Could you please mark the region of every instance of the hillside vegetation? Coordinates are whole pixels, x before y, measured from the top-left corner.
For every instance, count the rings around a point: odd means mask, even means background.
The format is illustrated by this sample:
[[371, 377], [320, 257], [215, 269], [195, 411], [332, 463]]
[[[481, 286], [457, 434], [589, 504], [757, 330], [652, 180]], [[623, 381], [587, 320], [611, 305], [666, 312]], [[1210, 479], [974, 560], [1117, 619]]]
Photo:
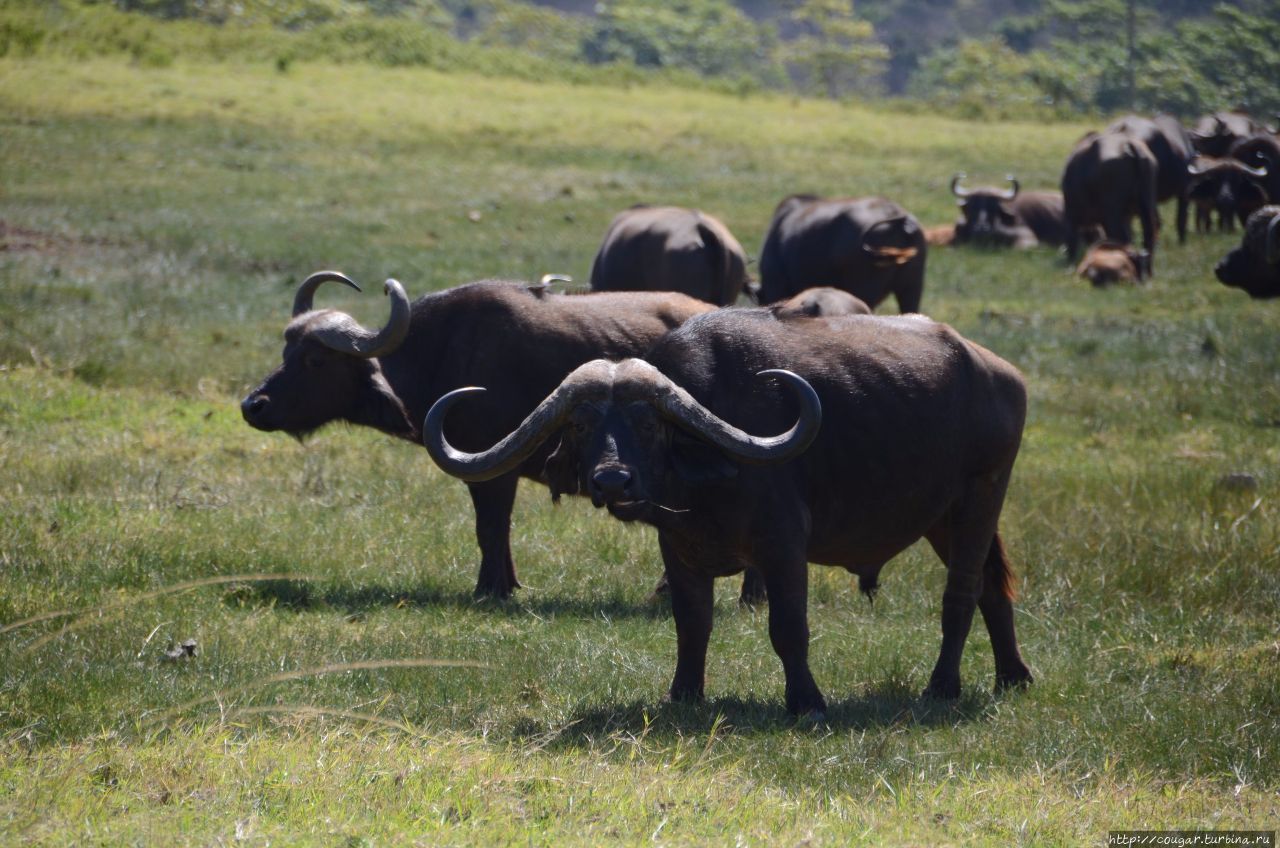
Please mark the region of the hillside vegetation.
[[[1097, 845], [1116, 827], [1270, 828], [1280, 817], [1280, 575], [1279, 302], [1255, 302], [1213, 280], [1210, 268], [1237, 240], [1230, 233], [1160, 241], [1154, 282], [1141, 288], [1091, 290], [1052, 252], [933, 251], [923, 308], [1016, 364], [1027, 377], [1031, 412], [1002, 527], [1021, 582], [1017, 627], [1038, 682], [1026, 692], [992, 696], [990, 642], [976, 627], [964, 658], [965, 695], [954, 705], [919, 700], [938, 646], [942, 568], [922, 545], [889, 563], [873, 607], [842, 571], [811, 571], [812, 669], [831, 702], [827, 725], [797, 726], [787, 718], [764, 612], [738, 608], [730, 580], [719, 588], [705, 705], [664, 704], [675, 655], [670, 613], [648, 597], [661, 568], [652, 531], [620, 524], [575, 498], [553, 507], [543, 487], [521, 487], [512, 543], [524, 588], [507, 604], [472, 601], [477, 555], [466, 488], [436, 471], [423, 450], [367, 430], [332, 425], [304, 443], [248, 428], [236, 404], [276, 364], [295, 286], [311, 270], [339, 267], [366, 285], [366, 294], [326, 289], [319, 298], [374, 325], [386, 318], [377, 282], [394, 275], [415, 295], [487, 276], [530, 280], [549, 270], [583, 278], [611, 215], [636, 201], [695, 205], [722, 217], [754, 255], [775, 202], [789, 192], [889, 195], [932, 224], [955, 216], [947, 180], [959, 169], [986, 183], [1014, 170], [1027, 188], [1052, 186], [1082, 123], [966, 122], [788, 96], [512, 78], [412, 67], [175, 57], [166, 62], [61, 54], [55, 38], [31, 56], [0, 58], [0, 764], [0, 842], [7, 844], [572, 844]], [[167, 651], [194, 638], [195, 656], [168, 660]]]

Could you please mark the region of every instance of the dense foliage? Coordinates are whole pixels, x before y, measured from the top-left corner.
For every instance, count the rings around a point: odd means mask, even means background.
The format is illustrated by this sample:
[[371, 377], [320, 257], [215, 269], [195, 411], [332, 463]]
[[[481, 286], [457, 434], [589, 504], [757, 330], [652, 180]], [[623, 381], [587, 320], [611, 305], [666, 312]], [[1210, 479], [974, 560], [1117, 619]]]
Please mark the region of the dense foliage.
[[[1266, 117], [1280, 110], [1280, 0], [1238, 0], [1214, 2], [1135, 0], [795, 0], [778, 4], [723, 0], [613, 0], [589, 8], [563, 0], [62, 0], [49, 3], [13, 0], [0, 15], [0, 54], [53, 51], [83, 55], [126, 51], [141, 61], [160, 65], [194, 47], [288, 63], [313, 58], [474, 70], [530, 78], [597, 79], [615, 74], [629, 82], [639, 73], [684, 74], [741, 90], [792, 88], [831, 97], [901, 95], [966, 115], [1058, 115], [1165, 110], [1189, 116], [1214, 109], [1238, 107]], [[204, 24], [203, 34], [179, 28]]]

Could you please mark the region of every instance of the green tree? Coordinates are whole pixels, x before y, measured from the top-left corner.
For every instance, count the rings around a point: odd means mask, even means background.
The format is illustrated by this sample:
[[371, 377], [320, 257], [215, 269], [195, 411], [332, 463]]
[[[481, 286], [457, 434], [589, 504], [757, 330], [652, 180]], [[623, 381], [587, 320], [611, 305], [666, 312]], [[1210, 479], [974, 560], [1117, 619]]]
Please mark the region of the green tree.
[[875, 88], [889, 55], [888, 48], [875, 41], [873, 25], [855, 15], [852, 0], [802, 0], [792, 11], [790, 19], [800, 27], [801, 34], [787, 44], [789, 62], [804, 74], [810, 88], [822, 91], [829, 98], [836, 99], [849, 90], [859, 90], [864, 93]]

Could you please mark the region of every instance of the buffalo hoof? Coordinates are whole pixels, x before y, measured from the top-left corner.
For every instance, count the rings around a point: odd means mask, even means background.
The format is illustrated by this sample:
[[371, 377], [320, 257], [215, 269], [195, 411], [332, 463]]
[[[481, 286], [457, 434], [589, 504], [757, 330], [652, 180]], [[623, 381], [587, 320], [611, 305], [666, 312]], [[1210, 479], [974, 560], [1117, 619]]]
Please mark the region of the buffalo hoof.
[[961, 690], [960, 679], [958, 677], [951, 679], [933, 678], [922, 694], [922, 698], [936, 700], [954, 700], [959, 698]]
[[1024, 669], [1017, 672], [997, 674], [994, 689], [996, 693], [1012, 690], [1020, 690], [1028, 688], [1034, 681], [1033, 677], [1028, 670]]
[[814, 709], [797, 716], [795, 723], [797, 727], [815, 727], [822, 726], [827, 724], [827, 715], [824, 709]]
[[668, 703], [679, 704], [695, 704], [702, 703], [705, 699], [704, 692], [700, 689], [696, 690], [692, 689], [677, 689], [673, 687], [669, 692], [665, 699]]
[[474, 590], [473, 595], [476, 600], [508, 600], [512, 595], [515, 587], [505, 583], [501, 584], [494, 584], [481, 582], [477, 584]]

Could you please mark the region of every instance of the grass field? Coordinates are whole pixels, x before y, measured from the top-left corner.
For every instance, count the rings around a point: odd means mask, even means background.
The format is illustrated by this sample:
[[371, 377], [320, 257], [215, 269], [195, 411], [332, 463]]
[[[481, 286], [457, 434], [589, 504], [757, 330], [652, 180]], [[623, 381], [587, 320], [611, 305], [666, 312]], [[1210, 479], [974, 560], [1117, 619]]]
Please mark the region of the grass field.
[[[1217, 235], [1160, 243], [1155, 281], [1143, 288], [1093, 291], [1050, 252], [937, 251], [931, 255], [923, 308], [1021, 367], [1029, 381], [1030, 418], [1002, 526], [1022, 583], [1017, 626], [1038, 683], [1024, 694], [992, 697], [989, 641], [976, 627], [964, 660], [966, 695], [953, 706], [918, 700], [938, 649], [942, 569], [921, 545], [891, 563], [873, 608], [844, 572], [814, 570], [811, 594], [813, 672], [830, 700], [829, 725], [795, 727], [783, 710], [781, 669], [768, 643], [765, 613], [738, 608], [730, 582], [720, 586], [704, 706], [663, 704], [676, 645], [668, 612], [646, 598], [661, 568], [652, 534], [526, 484], [517, 503], [512, 547], [526, 588], [507, 604], [472, 602], [477, 555], [465, 487], [440, 475], [423, 451], [370, 431], [332, 426], [304, 445], [242, 423], [236, 401], [275, 365], [294, 287], [307, 272], [335, 266], [370, 284], [394, 274], [413, 295], [483, 277], [534, 278], [549, 270], [586, 278], [594, 248], [614, 211], [640, 201], [695, 205], [719, 215], [755, 253], [774, 204], [786, 193], [889, 194], [932, 224], [952, 219], [951, 172], [994, 183], [1012, 169], [1027, 188], [1052, 186], [1080, 125], [968, 124], [787, 98], [543, 84], [362, 66], [190, 64], [148, 69], [113, 61], [0, 60], [0, 722], [0, 842], [51, 844], [667, 844], [1102, 845], [1110, 828], [1275, 828], [1280, 820], [1280, 474], [1280, 303], [1254, 302], [1214, 281], [1210, 268], [1235, 240]], [[384, 320], [385, 299], [328, 289], [321, 298], [373, 324]], [[197, 657], [169, 663], [164, 652], [186, 637], [199, 641]]]

